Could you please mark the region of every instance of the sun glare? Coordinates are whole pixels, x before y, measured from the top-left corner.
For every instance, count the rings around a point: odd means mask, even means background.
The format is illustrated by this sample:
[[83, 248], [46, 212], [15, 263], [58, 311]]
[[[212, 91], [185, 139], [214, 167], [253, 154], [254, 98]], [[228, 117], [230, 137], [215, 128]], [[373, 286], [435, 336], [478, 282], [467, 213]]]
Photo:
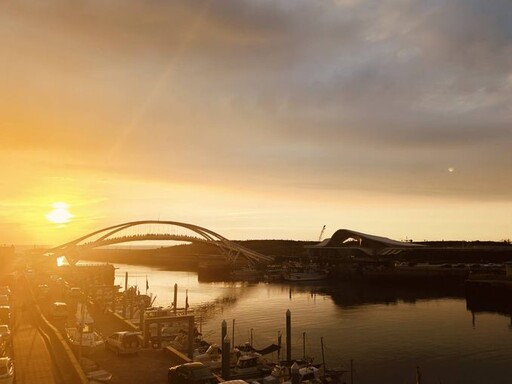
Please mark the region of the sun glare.
[[49, 222], [57, 224], [64, 224], [69, 223], [73, 216], [68, 210], [69, 206], [63, 202], [57, 202], [52, 204], [53, 210], [45, 215]]

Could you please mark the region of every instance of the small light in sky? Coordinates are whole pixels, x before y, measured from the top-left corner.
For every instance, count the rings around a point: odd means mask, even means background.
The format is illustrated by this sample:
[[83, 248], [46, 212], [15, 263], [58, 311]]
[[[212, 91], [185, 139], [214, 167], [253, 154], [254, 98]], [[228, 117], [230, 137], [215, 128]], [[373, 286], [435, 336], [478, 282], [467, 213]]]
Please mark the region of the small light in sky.
[[450, 167], [448, 168], [448, 172], [452, 173], [456, 170], [454, 169], [456, 168]]

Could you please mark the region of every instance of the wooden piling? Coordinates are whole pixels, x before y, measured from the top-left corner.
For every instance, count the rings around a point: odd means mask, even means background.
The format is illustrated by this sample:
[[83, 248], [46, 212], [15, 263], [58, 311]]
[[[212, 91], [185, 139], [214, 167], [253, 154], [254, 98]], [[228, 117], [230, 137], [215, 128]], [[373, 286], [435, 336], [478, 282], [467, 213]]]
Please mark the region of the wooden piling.
[[324, 374], [327, 369], [325, 361], [324, 346], [323, 341], [323, 337], [320, 338], [321, 344], [321, 349], [322, 361], [322, 365], [324, 370]]
[[353, 384], [354, 376], [353, 360], [351, 358], [350, 363], [350, 383]]
[[232, 347], [234, 350], [235, 346], [235, 319], [233, 319], [232, 324]]
[[303, 332], [303, 360], [306, 360], [306, 332]]
[[222, 347], [222, 377], [225, 381], [230, 379], [230, 346], [231, 342], [228, 336], [227, 335], [223, 338]]
[[176, 282], [174, 285], [174, 302], [173, 300], [174, 313], [176, 316], [177, 310], [177, 301], [178, 289], [178, 285]]
[[226, 320], [223, 320], [221, 324], [221, 339], [219, 344], [222, 345], [227, 334], [227, 325]]
[[279, 347], [278, 352], [277, 350], [278, 360], [280, 360], [281, 356], [282, 339], [282, 335], [280, 331], [278, 331], [278, 334], [277, 343]]
[[300, 368], [296, 361], [294, 362], [291, 367], [290, 369], [291, 377], [291, 383], [294, 384], [299, 384], [300, 380]]
[[123, 318], [126, 318], [127, 313], [128, 288], [128, 272], [125, 272], [125, 285], [123, 301], [123, 305], [122, 312]]
[[289, 309], [288, 309], [286, 313], [286, 359], [291, 362], [291, 313]]
[[420, 368], [418, 365], [416, 368], [416, 384], [421, 384], [421, 375]]

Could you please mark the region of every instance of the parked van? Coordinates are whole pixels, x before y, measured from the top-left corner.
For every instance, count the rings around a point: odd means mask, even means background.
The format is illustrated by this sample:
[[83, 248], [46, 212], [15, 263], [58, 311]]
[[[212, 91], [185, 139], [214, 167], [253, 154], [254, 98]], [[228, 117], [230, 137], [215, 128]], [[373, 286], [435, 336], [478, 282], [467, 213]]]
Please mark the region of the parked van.
[[51, 304], [49, 313], [51, 317], [55, 319], [60, 318], [64, 318], [68, 317], [68, 308], [66, 303], [62, 302], [55, 302]]
[[141, 343], [139, 339], [141, 332], [121, 331], [113, 334], [106, 338], [105, 343], [106, 349], [110, 349], [114, 351], [117, 355], [122, 354], [127, 354], [138, 353], [141, 347]]

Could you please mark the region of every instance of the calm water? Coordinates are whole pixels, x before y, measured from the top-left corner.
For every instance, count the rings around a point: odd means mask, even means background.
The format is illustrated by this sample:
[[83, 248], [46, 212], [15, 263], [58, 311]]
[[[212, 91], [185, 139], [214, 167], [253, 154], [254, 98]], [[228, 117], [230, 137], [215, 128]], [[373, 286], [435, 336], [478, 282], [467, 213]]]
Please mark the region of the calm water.
[[415, 383], [415, 366], [420, 366], [424, 383], [512, 383], [512, 331], [510, 318], [496, 313], [473, 313], [466, 309], [466, 299], [441, 292], [430, 293], [411, 289], [392, 289], [346, 286], [276, 284], [256, 283], [199, 283], [196, 273], [163, 271], [145, 267], [120, 265], [116, 273], [116, 284], [124, 285], [124, 273], [129, 271], [129, 285], [137, 285], [143, 294], [147, 275], [149, 284], [148, 294], [156, 295], [155, 305], [167, 306], [173, 301], [173, 284], [179, 285], [178, 306], [184, 306], [186, 289], [191, 307], [200, 317], [203, 337], [210, 342], [220, 342], [220, 328], [222, 320], [227, 320], [230, 338], [234, 329], [235, 345], [249, 340], [252, 328], [255, 347], [260, 348], [277, 341], [278, 332], [283, 333], [283, 345], [285, 345], [285, 315], [288, 308], [292, 315], [292, 357], [301, 358], [303, 354], [303, 333], [306, 333], [305, 353], [318, 363], [322, 362], [320, 340], [323, 336], [326, 365], [331, 368], [338, 367], [348, 368], [353, 358], [355, 369], [355, 383]]

